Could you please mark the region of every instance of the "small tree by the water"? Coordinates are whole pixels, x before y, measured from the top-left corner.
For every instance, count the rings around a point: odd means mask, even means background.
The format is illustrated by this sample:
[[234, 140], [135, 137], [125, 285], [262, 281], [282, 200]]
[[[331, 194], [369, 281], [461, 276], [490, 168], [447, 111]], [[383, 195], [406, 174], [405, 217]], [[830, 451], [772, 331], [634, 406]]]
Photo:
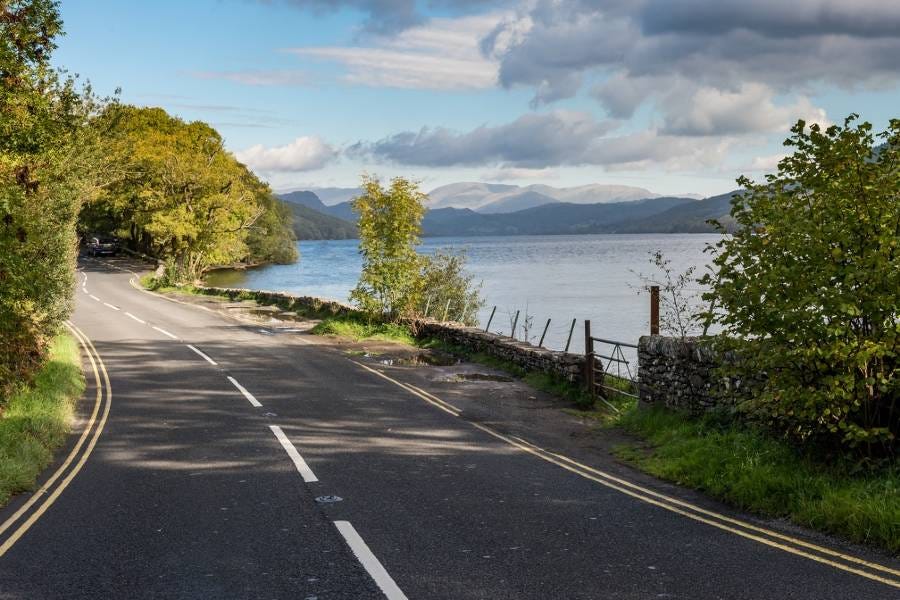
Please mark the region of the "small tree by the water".
[[362, 183], [363, 193], [352, 201], [352, 208], [358, 214], [359, 244], [364, 263], [358, 285], [351, 293], [351, 299], [371, 316], [395, 321], [414, 313], [421, 297], [420, 272], [421, 260], [415, 249], [420, 241], [422, 219], [425, 213], [424, 202], [426, 195], [420, 191], [416, 183], [401, 177], [394, 178], [388, 188], [384, 188], [377, 178], [364, 175]]
[[708, 318], [718, 322], [735, 345], [738, 377], [757, 384], [747, 408], [787, 434], [802, 439], [834, 440], [869, 457], [894, 453], [900, 433], [900, 139], [900, 120], [891, 120], [888, 130], [876, 137], [869, 122], [858, 124], [854, 114], [841, 125], [823, 129], [798, 122], [785, 144], [795, 150], [764, 183], [757, 184], [744, 177], [738, 180], [747, 193], [735, 198], [731, 214], [740, 227], [717, 244], [716, 275], [704, 278], [711, 290], [706, 296], [721, 308]]

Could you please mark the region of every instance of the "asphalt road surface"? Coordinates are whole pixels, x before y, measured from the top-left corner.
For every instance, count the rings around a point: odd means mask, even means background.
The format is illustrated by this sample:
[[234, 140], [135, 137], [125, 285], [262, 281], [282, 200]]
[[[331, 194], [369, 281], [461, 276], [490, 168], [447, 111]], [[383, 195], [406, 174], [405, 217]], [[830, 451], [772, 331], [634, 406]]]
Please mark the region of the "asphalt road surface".
[[636, 481], [549, 452], [476, 421], [442, 399], [324, 347], [304, 335], [275, 333], [137, 290], [124, 260], [84, 261], [79, 277], [73, 331], [83, 342], [88, 388], [80, 405], [78, 427], [35, 495], [21, 495], [0, 512], [0, 599], [84, 598], [515, 599], [817, 599], [875, 600], [900, 598], [900, 564], [893, 558], [737, 515], [712, 503], [699, 505]]

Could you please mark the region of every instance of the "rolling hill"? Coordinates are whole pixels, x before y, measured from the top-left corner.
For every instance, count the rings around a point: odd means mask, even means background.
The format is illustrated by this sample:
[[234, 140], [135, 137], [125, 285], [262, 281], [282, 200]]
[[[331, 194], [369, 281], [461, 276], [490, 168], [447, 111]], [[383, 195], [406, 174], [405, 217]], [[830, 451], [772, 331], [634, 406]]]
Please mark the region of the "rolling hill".
[[[705, 221], [716, 218], [727, 226], [733, 225], [729, 216], [730, 202], [734, 192], [700, 200], [684, 197], [658, 197], [621, 202], [585, 204], [555, 201], [546, 204], [540, 201], [546, 197], [533, 190], [538, 205], [510, 212], [486, 212], [469, 208], [446, 207], [429, 209], [423, 221], [423, 235], [427, 237], [448, 236], [521, 235], [615, 233], [711, 233], [716, 229]], [[356, 236], [355, 215], [347, 202], [330, 206], [323, 204], [313, 192], [294, 192], [280, 196], [292, 206], [298, 221], [295, 226], [301, 239], [345, 239]]]

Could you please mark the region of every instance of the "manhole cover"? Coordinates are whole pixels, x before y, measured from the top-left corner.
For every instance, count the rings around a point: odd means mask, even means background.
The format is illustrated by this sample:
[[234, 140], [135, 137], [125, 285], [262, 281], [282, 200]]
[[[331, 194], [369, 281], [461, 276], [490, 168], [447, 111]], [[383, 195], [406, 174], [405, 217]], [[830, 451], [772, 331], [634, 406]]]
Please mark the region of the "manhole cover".
[[321, 503], [334, 503], [339, 502], [344, 499], [340, 497], [335, 495], [327, 495], [321, 496], [315, 498], [316, 502]]

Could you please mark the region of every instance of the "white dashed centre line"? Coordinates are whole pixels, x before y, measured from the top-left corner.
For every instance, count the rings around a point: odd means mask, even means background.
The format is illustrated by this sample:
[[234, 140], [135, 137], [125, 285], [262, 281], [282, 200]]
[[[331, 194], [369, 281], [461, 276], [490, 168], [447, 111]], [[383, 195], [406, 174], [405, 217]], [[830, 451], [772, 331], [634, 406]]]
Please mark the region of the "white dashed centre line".
[[177, 339], [179, 338], [175, 335], [167, 331], [156, 326], [152, 326], [153, 329], [173, 339]]
[[123, 313], [130, 318], [142, 324], [146, 324], [146, 321], [143, 320], [128, 312]]
[[120, 309], [120, 308], [108, 303], [104, 302], [103, 303], [104, 305], [114, 310], [119, 311]]
[[192, 345], [187, 344], [188, 349], [189, 348], [213, 366], [217, 366], [217, 363], [204, 353], [197, 348]]
[[306, 483], [311, 483], [319, 481], [297, 450], [283, 432], [280, 426], [270, 425], [270, 428], [287, 453], [294, 463], [296, 468]]
[[407, 596], [403, 593], [354, 528], [349, 521], [335, 521], [334, 523], [354, 554], [384, 594], [388, 600], [407, 600]]
[[91, 298], [96, 301], [100, 302], [101, 300], [97, 297], [93, 295], [90, 295], [90, 299]]
[[261, 407], [262, 405], [252, 394], [232, 377], [227, 375], [227, 378], [247, 399], [253, 407]]

